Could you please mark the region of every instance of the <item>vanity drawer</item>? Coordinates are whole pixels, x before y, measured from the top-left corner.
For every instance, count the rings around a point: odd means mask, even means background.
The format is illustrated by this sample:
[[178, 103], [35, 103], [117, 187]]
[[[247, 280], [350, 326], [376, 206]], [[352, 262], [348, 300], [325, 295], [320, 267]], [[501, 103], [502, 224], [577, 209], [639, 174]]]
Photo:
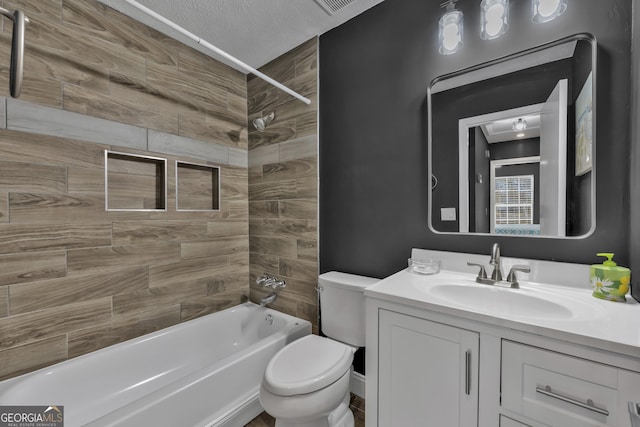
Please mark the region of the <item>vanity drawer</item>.
[[500, 418], [500, 427], [531, 427], [531, 426], [501, 415]]
[[622, 416], [628, 418], [626, 413], [619, 413], [618, 377], [621, 370], [616, 368], [571, 356], [504, 340], [502, 345], [501, 405], [507, 409], [550, 426], [559, 427], [614, 426], [624, 425]]

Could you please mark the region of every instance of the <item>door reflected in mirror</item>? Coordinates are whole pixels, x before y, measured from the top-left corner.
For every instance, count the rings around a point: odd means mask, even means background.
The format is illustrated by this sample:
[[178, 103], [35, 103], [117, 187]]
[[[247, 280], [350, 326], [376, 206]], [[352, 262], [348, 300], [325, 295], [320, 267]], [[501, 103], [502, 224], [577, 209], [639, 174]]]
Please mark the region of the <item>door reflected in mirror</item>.
[[430, 188], [430, 226], [435, 232], [474, 233], [537, 237], [578, 237], [588, 235], [595, 227], [595, 199], [594, 124], [593, 103], [595, 91], [595, 42], [591, 37], [579, 35], [493, 62], [435, 79], [429, 89], [429, 171], [437, 185]]

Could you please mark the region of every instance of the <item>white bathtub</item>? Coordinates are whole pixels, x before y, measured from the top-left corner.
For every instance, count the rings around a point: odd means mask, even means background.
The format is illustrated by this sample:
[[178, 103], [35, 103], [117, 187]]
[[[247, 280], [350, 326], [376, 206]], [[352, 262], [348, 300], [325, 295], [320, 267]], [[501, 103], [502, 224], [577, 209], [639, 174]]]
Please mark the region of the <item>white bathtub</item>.
[[289, 342], [311, 333], [311, 326], [309, 322], [250, 303], [246, 303], [103, 349], [27, 374], [0, 383], [0, 405], [64, 405], [65, 427], [87, 426], [176, 427], [203, 426], [242, 426], [262, 411], [258, 399], [259, 386], [267, 363], [276, 352]]

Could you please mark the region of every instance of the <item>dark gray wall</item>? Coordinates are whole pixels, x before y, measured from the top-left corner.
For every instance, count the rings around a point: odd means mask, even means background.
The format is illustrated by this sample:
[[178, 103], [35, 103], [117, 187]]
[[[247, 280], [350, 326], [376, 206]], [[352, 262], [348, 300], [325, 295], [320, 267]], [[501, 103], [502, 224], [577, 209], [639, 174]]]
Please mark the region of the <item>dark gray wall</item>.
[[631, 163], [630, 167], [631, 175], [631, 192], [630, 196], [631, 204], [630, 210], [631, 214], [630, 229], [630, 252], [632, 275], [635, 270], [635, 273], [632, 277], [632, 291], [635, 298], [640, 301], [640, 183], [640, 122], [637, 118], [640, 111], [640, 92], [638, 86], [640, 83], [640, 7], [637, 2], [633, 7], [633, 56], [632, 79], [634, 84], [632, 113], [631, 117], [635, 118], [631, 122]]
[[[439, 0], [387, 0], [362, 15], [320, 37], [320, 271], [338, 270], [377, 277], [384, 277], [404, 267], [412, 247], [488, 254], [493, 241], [501, 244], [503, 255], [585, 263], [597, 262], [596, 251], [612, 251], [621, 265], [629, 264], [629, 110], [630, 104], [631, 0], [592, 0], [570, 1], [566, 13], [554, 21], [544, 24], [531, 24], [529, 1], [510, 2], [510, 30], [499, 39], [486, 41], [479, 38], [479, 2], [462, 0], [456, 5], [465, 15], [465, 46], [455, 55], [443, 56], [437, 53], [437, 22], [442, 13]], [[426, 89], [433, 78], [578, 33], [593, 33], [599, 44], [596, 104], [597, 129], [596, 133], [597, 193], [597, 226], [593, 235], [584, 239], [567, 240], [502, 237], [444, 235], [431, 232], [428, 227], [427, 193], [430, 182], [427, 171]], [[453, 158], [450, 167], [458, 167]], [[636, 243], [632, 249], [640, 253]]]

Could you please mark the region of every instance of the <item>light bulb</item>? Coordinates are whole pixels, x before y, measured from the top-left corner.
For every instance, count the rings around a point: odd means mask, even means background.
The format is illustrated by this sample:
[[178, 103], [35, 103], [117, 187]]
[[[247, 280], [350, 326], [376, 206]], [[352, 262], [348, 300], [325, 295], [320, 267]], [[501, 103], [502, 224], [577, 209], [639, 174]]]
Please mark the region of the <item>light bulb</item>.
[[532, 21], [538, 23], [542, 23], [550, 21], [561, 15], [567, 8], [567, 0], [532, 0]]
[[459, 32], [457, 24], [453, 23], [445, 25], [443, 29], [443, 45], [445, 49], [449, 51], [455, 49], [459, 41]]
[[459, 50], [462, 45], [462, 19], [463, 15], [462, 12], [456, 10], [452, 10], [443, 15], [439, 22], [439, 34], [440, 48], [439, 50], [441, 54], [451, 54]]
[[538, 13], [543, 17], [548, 17], [552, 15], [557, 9], [560, 3], [560, 0], [540, 0], [538, 6]]
[[493, 39], [498, 37], [507, 31], [508, 25], [508, 0], [483, 0], [481, 3], [481, 38], [486, 39]]

